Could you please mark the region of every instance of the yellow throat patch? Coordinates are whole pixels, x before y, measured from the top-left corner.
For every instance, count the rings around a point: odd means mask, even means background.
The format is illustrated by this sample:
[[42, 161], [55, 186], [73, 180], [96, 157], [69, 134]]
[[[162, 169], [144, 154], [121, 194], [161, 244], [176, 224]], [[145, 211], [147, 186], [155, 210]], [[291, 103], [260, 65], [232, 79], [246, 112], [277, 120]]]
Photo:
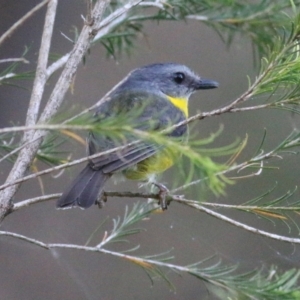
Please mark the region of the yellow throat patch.
[[186, 98], [178, 98], [172, 97], [167, 95], [167, 97], [173, 105], [182, 111], [187, 118], [188, 116], [188, 99]]

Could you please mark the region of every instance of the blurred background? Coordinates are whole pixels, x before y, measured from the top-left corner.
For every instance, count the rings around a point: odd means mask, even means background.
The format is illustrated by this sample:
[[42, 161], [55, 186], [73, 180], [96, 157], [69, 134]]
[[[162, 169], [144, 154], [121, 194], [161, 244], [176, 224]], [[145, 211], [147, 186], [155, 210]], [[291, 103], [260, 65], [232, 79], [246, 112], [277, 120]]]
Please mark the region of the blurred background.
[[[156, 62], [175, 62], [185, 64], [204, 77], [218, 81], [220, 85], [218, 89], [200, 92], [192, 96], [190, 107], [191, 115], [198, 111], [208, 111], [229, 104], [248, 88], [247, 74], [253, 79], [256, 73], [251, 42], [245, 38], [236, 35], [230, 47], [226, 46], [214, 30], [199, 22], [171, 22], [147, 22], [145, 28], [145, 36], [140, 36], [130, 56], [123, 55], [116, 60], [108, 57], [105, 50], [100, 44], [93, 47], [78, 71], [74, 82], [73, 91], [69, 91], [61, 111], [74, 110], [74, 114], [95, 103], [133, 68]], [[49, 251], [12, 238], [0, 237], [0, 299], [206, 299], [216, 299], [202, 282], [190, 276], [167, 272], [168, 277], [177, 289], [174, 293], [162, 279], [155, 280], [153, 285], [142, 269], [127, 261], [106, 255], [67, 250]], [[150, 219], [139, 224], [145, 231], [129, 238], [131, 244], [110, 246], [113, 250], [129, 249], [136, 245], [141, 246], [137, 253], [141, 255], [152, 255], [170, 250], [175, 257], [174, 263], [183, 265], [194, 263], [215, 254], [226, 264], [238, 264], [240, 272], [250, 270], [254, 267], [267, 269], [274, 263], [281, 269], [299, 267], [299, 246], [281, 243], [250, 233], [173, 202], [166, 212], [152, 215]], [[95, 229], [109, 216], [102, 229], [109, 231], [112, 227], [112, 219], [124, 215], [125, 206], [131, 207], [138, 199], [110, 198], [101, 211], [95, 207], [84, 211], [79, 209], [56, 211], [54, 201], [37, 204], [7, 216], [0, 229], [22, 234], [49, 243], [63, 243], [84, 244]], [[218, 145], [228, 145], [238, 138], [249, 137], [248, 145], [239, 160], [251, 157], [260, 144], [265, 127], [267, 131], [266, 148], [270, 149], [292, 130], [295, 122], [288, 113], [271, 109], [251, 112], [226, 114], [205, 119], [194, 129], [198, 137], [206, 137], [224, 125], [224, 129], [218, 141]], [[201, 200], [231, 204], [241, 204], [273, 187], [278, 182], [274, 197], [294, 188], [298, 182], [299, 167], [295, 162], [295, 157], [290, 157], [280, 165], [281, 169], [271, 173], [265, 171], [261, 176], [237, 181], [235, 185], [228, 186], [225, 196], [217, 198], [208, 193], [204, 193]], [[22, 56], [26, 45], [29, 49], [26, 57], [31, 63], [23, 66], [24, 70], [34, 70], [36, 63], [44, 19], [45, 8], [28, 20], [0, 49], [0, 59]], [[87, 11], [83, 0], [65, 0], [59, 2], [51, 52], [61, 55], [71, 50], [73, 44], [60, 33], [73, 37], [74, 26], [82, 27], [81, 15]], [[22, 85], [25, 89], [1, 85], [0, 102], [0, 126], [23, 125], [29, 100], [32, 83], [23, 81]], [[0, 0], [1, 19], [0, 24], [0, 34], [5, 31], [39, 1], [20, 1]], [[45, 194], [62, 192], [74, 176], [81, 170], [82, 165], [67, 170], [61, 177], [44, 176]], [[288, 235], [288, 228], [266, 223], [256, 216], [228, 211], [226, 214], [250, 225]], [[37, 180], [32, 180], [22, 185], [16, 196], [17, 201], [40, 195], [41, 191]], [[109, 181], [105, 190], [137, 191], [137, 183], [127, 182], [116, 185]], [[71, 142], [64, 145], [65, 150], [73, 152], [73, 159], [85, 156], [84, 146]], [[176, 167], [163, 174], [162, 182], [171, 187]], [[10, 163], [1, 164], [1, 183], [5, 179], [11, 167]], [[198, 188], [193, 188], [185, 194], [191, 199], [199, 199]], [[47, 88], [44, 99], [48, 96], [58, 75], [54, 74]], [[102, 240], [104, 230], [100, 230], [97, 239]], [[0, 65], [1, 70], [6, 66]]]

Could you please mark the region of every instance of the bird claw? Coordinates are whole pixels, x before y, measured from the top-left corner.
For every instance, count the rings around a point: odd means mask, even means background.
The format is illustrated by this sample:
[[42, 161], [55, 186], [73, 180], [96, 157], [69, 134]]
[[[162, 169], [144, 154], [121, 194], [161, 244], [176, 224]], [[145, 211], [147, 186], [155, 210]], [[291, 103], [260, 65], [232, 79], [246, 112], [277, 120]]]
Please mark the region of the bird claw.
[[99, 209], [100, 209], [104, 207], [106, 202], [107, 202], [107, 197], [104, 192], [102, 193], [98, 196], [98, 198], [95, 202], [96, 206], [97, 204]]
[[160, 183], [152, 183], [153, 185], [157, 187], [159, 191], [158, 190], [159, 203], [163, 211], [167, 209], [169, 204], [169, 202], [167, 200], [167, 196], [168, 196], [170, 192], [168, 188], [164, 185]]

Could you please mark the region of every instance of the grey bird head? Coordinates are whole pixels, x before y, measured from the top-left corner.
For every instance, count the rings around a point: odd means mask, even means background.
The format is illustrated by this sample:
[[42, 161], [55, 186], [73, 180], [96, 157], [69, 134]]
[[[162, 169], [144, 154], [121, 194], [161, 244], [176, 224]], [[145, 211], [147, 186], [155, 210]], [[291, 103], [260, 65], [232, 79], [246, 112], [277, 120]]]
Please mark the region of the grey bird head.
[[118, 89], [123, 91], [136, 89], [139, 90], [146, 90], [152, 93], [156, 93], [157, 92], [162, 93], [168, 96], [179, 98], [189, 98], [190, 95], [197, 90], [202, 89], [210, 89], [218, 87], [218, 83], [214, 81], [202, 78], [197, 75], [186, 66], [184, 65], [172, 63], [159, 63], [149, 65], [133, 70], [121, 84]]

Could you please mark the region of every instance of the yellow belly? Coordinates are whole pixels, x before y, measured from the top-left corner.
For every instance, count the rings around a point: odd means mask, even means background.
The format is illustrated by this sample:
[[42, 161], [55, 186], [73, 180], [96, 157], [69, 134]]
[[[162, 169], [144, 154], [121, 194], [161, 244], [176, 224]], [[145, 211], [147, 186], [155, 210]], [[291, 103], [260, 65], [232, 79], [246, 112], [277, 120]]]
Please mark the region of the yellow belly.
[[169, 168], [174, 164], [174, 153], [173, 153], [169, 150], [163, 150], [152, 156], [140, 162], [135, 166], [131, 168], [124, 171], [123, 172], [124, 176], [129, 179], [133, 180], [137, 180], [146, 181], [152, 176], [163, 172]]
[[[152, 175], [158, 174], [163, 172], [172, 166], [176, 157], [178, 157], [178, 153], [175, 153], [169, 149], [165, 149], [152, 156], [140, 162], [133, 167], [123, 171], [124, 176], [129, 179], [134, 180], [138, 180], [145, 181], [150, 179]], [[167, 96], [170, 102], [181, 111], [182, 111], [186, 118], [188, 116], [188, 98], [178, 98]]]

